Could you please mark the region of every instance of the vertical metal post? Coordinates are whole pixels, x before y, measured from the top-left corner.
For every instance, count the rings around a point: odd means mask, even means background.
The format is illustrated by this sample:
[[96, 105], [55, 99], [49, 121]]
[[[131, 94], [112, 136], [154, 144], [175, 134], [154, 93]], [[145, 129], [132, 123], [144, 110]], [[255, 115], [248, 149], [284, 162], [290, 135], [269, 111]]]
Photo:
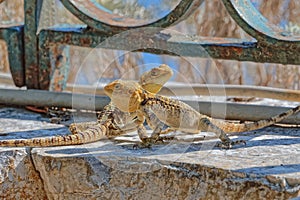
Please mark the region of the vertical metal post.
[[39, 87], [39, 81], [38, 76], [39, 72], [38, 67], [38, 47], [37, 49], [38, 42], [37, 31], [38, 21], [42, 0], [27, 0], [25, 1], [24, 2], [25, 19], [24, 30], [24, 46], [25, 64], [25, 68], [26, 84], [28, 89], [38, 89]]
[[21, 26], [17, 26], [13, 27], [5, 28], [1, 29], [0, 27], [0, 39], [2, 39], [6, 42], [7, 46], [8, 56], [10, 69], [14, 83], [17, 87], [21, 87], [25, 85], [25, 81], [24, 62], [24, 56], [23, 51], [24, 53], [23, 40], [23, 27]]
[[49, 88], [50, 91], [63, 91], [66, 87], [67, 82], [69, 73], [70, 65], [70, 46], [66, 45], [62, 45], [56, 44], [58, 45], [53, 46], [52, 51], [51, 51], [49, 56], [53, 62], [51, 62], [51, 66], [55, 66], [51, 73], [50, 78], [51, 78]]

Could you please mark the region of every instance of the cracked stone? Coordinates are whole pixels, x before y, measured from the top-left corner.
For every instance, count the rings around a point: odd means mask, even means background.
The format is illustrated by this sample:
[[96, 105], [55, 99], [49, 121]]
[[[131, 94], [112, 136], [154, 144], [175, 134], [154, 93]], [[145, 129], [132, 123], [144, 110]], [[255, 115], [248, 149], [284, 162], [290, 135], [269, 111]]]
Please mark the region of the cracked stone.
[[[221, 150], [217, 148], [212, 148], [216, 140], [207, 140], [199, 142], [177, 142], [161, 145], [155, 145], [149, 149], [133, 149], [133, 141], [137, 140], [136, 132], [117, 138], [124, 142], [106, 140], [84, 145], [42, 148], [0, 148], [0, 198], [13, 199], [244, 199], [287, 199], [300, 196], [300, 181], [300, 150], [299, 129], [291, 128], [269, 127], [255, 133], [244, 133], [238, 138], [247, 140], [247, 146], [242, 145], [229, 150]], [[67, 127], [32, 120], [42, 119], [38, 117], [31, 117], [26, 113], [27, 119], [18, 118], [18, 123], [10, 127], [6, 137], [1, 135], [1, 139], [24, 137], [25, 138], [50, 135], [68, 134]], [[5, 133], [8, 120], [13, 118], [0, 118], [0, 126]], [[33, 121], [38, 124], [31, 130]], [[20, 131], [19, 126], [26, 131]]]

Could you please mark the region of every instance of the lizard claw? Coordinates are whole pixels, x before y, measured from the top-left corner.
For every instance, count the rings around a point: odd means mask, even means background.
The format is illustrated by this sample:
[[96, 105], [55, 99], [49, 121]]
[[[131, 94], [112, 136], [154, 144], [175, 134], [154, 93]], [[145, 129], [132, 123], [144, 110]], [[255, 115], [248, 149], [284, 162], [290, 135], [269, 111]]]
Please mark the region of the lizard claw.
[[137, 143], [139, 144], [134, 144], [133, 147], [133, 149], [140, 149], [147, 148], [151, 148], [151, 146], [154, 142], [153, 143], [153, 138], [149, 137], [151, 138], [146, 137], [145, 138], [141, 138], [141, 142]]
[[217, 147], [225, 149], [231, 149], [233, 145], [235, 145], [243, 143], [245, 145], [246, 145], [246, 141], [244, 140], [239, 140], [233, 141], [229, 140], [229, 141], [222, 142], [218, 142], [216, 145]]
[[232, 141], [232, 145], [241, 144], [242, 142], [245, 146], [246, 145], [246, 141], [244, 140], [235, 140], [237, 141]]
[[175, 138], [175, 136], [162, 136], [158, 138], [158, 141], [160, 141], [164, 142], [164, 140], [171, 141], [169, 140], [174, 140]]
[[159, 136], [157, 137], [151, 137], [143, 139], [143, 142], [154, 144], [164, 144], [166, 140], [167, 141], [173, 140], [176, 138], [173, 136]]
[[162, 137], [158, 136], [160, 137], [148, 137], [140, 139], [143, 141], [141, 143], [133, 145], [133, 149], [144, 148], [151, 148], [152, 144], [164, 144], [165, 140], [172, 140], [176, 137], [172, 136], [166, 136]]
[[143, 142], [139, 142], [141, 143], [135, 144], [133, 145], [133, 149], [136, 149], [134, 150], [138, 149], [149, 148], [150, 149], [151, 148], [151, 144], [149, 143]]

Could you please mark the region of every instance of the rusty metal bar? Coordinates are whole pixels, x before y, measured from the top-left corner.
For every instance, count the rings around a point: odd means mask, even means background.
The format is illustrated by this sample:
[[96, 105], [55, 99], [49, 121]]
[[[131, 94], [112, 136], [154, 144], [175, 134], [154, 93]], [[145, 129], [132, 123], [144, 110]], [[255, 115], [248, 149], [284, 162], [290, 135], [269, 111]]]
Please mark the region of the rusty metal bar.
[[[223, 59], [233, 59], [241, 61], [270, 62], [268, 63], [296, 64], [300, 64], [300, 59], [299, 52], [284, 51], [282, 48], [269, 47], [271, 49], [261, 48], [257, 42], [228, 38], [217, 38], [191, 37], [179, 35], [175, 33], [161, 32], [161, 29], [149, 28], [134, 29], [128, 34], [125, 32], [112, 36], [105, 35], [96, 32], [92, 32], [87, 28], [82, 26], [80, 27], [43, 30], [39, 34], [40, 82], [40, 89], [48, 89], [50, 79], [49, 75], [50, 71], [49, 64], [50, 64], [49, 51], [52, 44], [76, 45], [86, 47], [92, 47], [114, 49], [133, 51], [139, 51], [160, 54], [167, 54], [176, 56], [209, 57]], [[272, 50], [272, 57], [270, 54]]]
[[[203, 56], [202, 46], [206, 49], [211, 57], [223, 59], [231, 59], [243, 61], [251, 61], [290, 64], [299, 64], [299, 57], [297, 53], [300, 49], [300, 42], [299, 38], [290, 36], [287, 32], [267, 22], [267, 21], [256, 9], [249, 0], [223, 0], [224, 4], [231, 15], [242, 28], [256, 39], [258, 42], [224, 38], [208, 38], [179, 36], [174, 34], [170, 34], [171, 37], [160, 38], [156, 38], [147, 33], [145, 40], [152, 39], [157, 39], [159, 43], [166, 42], [170, 43], [160, 45], [170, 45], [170, 52], [158, 50], [160, 46], [150, 47], [141, 50], [152, 53], [193, 56]], [[133, 26], [129, 23], [126, 23], [126, 19], [119, 21], [111, 20], [117, 16], [106, 14], [106, 15], [100, 10], [95, 8], [89, 9], [94, 5], [89, 1], [83, 1], [85, 2], [74, 0], [61, 0], [67, 8], [77, 16], [86, 16], [86, 18], [83, 17], [82, 20], [86, 20], [86, 23], [93, 28], [97, 28], [95, 23], [108, 25], [103, 22], [107, 17], [106, 21], [111, 22], [109, 27], [120, 28], [120, 31], [113, 31], [109, 28], [110, 34], [121, 31], [128, 30], [133, 27], [138, 28], [143, 26]], [[181, 1], [177, 7], [184, 7], [185, 4], [189, 5], [191, 2]], [[95, 11], [99, 10], [98, 14], [92, 15], [91, 10]], [[128, 49], [123, 47], [115, 46], [116, 49]], [[137, 42], [142, 42], [143, 37], [139, 36], [140, 40]], [[191, 12], [194, 9], [189, 9], [187, 13]], [[165, 22], [168, 18], [160, 20]], [[152, 24], [151, 27], [155, 27], [157, 25]], [[159, 27], [165, 27], [161, 23]], [[101, 29], [102, 33], [106, 29]], [[202, 2], [196, 2], [197, 5]], [[124, 25], [128, 26], [124, 29]], [[90, 38], [88, 34], [86, 38]], [[142, 43], [147, 44], [147, 41]], [[88, 24], [92, 22], [95, 24]], [[94, 18], [88, 17], [93, 16]], [[177, 13], [182, 13], [182, 11]]]
[[[267, 50], [259, 47], [257, 42], [249, 40], [247, 41], [241, 39], [225, 38], [215, 38], [191, 36], [184, 36], [168, 32], [159, 32], [163, 29], [156, 29], [152, 30], [145, 28], [132, 30], [129, 34], [120, 34], [110, 37], [109, 36], [95, 33], [90, 33], [88, 29], [84, 27], [74, 28], [56, 29], [41, 31], [40, 36], [40, 40], [46, 43], [46, 46], [52, 43], [56, 43], [89, 47], [94, 47], [114, 49], [140, 51], [158, 54], [164, 54], [197, 57], [209, 57], [221, 59], [233, 59], [241, 61], [250, 61], [276, 63], [289, 64], [300, 64], [300, 56], [298, 56], [298, 52], [291, 53], [290, 51], [282, 51], [282, 49], [277, 49], [271, 50], [273, 54], [282, 56], [276, 57], [269, 56], [270, 51], [264, 51]], [[105, 41], [108, 37], [110, 41]]]
[[63, 91], [65, 88], [67, 83], [69, 71], [70, 69], [70, 53], [69, 55], [70, 50], [70, 46], [64, 45], [56, 45], [51, 48], [50, 56], [49, 57], [52, 61], [56, 61], [54, 63], [55, 66], [50, 75], [51, 79], [49, 90], [52, 91]]
[[54, 44], [59, 45], [75, 45], [85, 47], [95, 47], [109, 36], [99, 33], [91, 31], [85, 26], [80, 26], [73, 28], [68, 27], [64, 28], [41, 30], [39, 34], [39, 89], [48, 90], [50, 82], [51, 76], [50, 71], [51, 73], [51, 60], [50, 56], [51, 48]]
[[0, 39], [2, 39], [6, 42], [7, 46], [9, 63], [10, 69], [13, 79], [14, 83], [17, 87], [21, 87], [25, 85], [25, 79], [24, 58], [24, 54], [23, 33], [23, 26], [21, 25], [15, 25], [17, 26], [9, 27], [0, 27]]
[[28, 1], [24, 1], [25, 20], [24, 31], [24, 41], [25, 49], [24, 47], [25, 63], [26, 85], [28, 89], [35, 88], [35, 89], [39, 88], [39, 83], [38, 56], [38, 51], [37, 46], [38, 48], [37, 29], [39, 16], [41, 8], [42, 0], [32, 0]]
[[[75, 94], [59, 92], [54, 92], [38, 90], [22, 90], [0, 89], [0, 103], [5, 104], [15, 105], [19, 105], [52, 106], [64, 107], [68, 108], [79, 109], [102, 110], [104, 106], [108, 104], [110, 100], [107, 96], [99, 96], [80, 94]], [[193, 107], [203, 114], [211, 116], [213, 113], [213, 117], [222, 119], [237, 120], [254, 121], [268, 118], [286, 111], [286, 110], [290, 108], [285, 107], [269, 106], [255, 105], [251, 105], [232, 103], [223, 103], [199, 101], [183, 101], [185, 102]], [[282, 121], [282, 123], [291, 124], [300, 124], [300, 112], [296, 115], [290, 116], [290, 117]]]

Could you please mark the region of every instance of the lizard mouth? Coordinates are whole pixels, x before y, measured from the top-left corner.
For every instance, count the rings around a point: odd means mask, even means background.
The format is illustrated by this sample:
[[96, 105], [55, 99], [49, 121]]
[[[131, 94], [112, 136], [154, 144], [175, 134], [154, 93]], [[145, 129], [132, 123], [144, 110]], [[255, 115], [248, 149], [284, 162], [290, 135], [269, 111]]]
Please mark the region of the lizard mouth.
[[113, 92], [114, 86], [113, 84], [109, 84], [109, 85], [104, 86], [104, 92], [107, 96], [111, 97]]

